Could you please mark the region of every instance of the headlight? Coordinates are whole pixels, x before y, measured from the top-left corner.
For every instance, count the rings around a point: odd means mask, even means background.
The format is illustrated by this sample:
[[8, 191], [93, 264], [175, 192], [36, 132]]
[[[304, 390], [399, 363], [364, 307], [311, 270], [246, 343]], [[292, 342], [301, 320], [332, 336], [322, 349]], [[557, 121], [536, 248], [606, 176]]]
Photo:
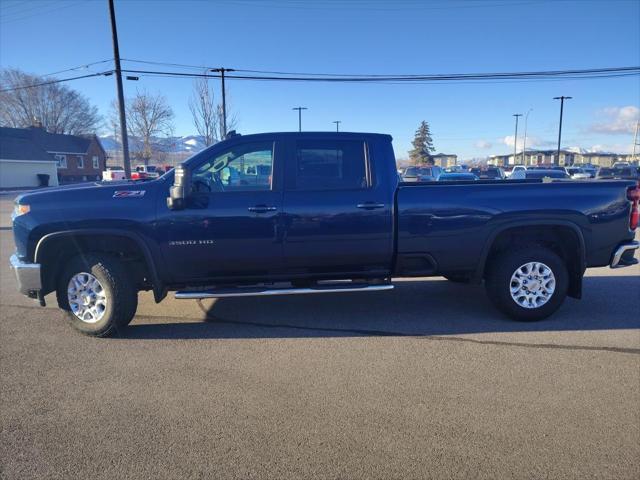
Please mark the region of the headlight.
[[13, 213], [14, 217], [17, 217], [26, 214], [30, 212], [30, 206], [25, 204], [15, 204]]

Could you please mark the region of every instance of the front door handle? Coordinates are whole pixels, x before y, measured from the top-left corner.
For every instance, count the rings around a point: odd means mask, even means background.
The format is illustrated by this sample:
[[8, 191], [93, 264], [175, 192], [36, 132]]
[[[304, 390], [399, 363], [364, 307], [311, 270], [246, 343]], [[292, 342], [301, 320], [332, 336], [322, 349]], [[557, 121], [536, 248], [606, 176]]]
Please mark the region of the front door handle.
[[380, 209], [385, 207], [385, 205], [381, 203], [367, 202], [356, 205], [358, 206], [356, 208], [370, 210], [376, 209]]
[[277, 207], [273, 206], [261, 205], [257, 205], [252, 207], [248, 207], [248, 211], [255, 213], [265, 213], [278, 210], [277, 209]]

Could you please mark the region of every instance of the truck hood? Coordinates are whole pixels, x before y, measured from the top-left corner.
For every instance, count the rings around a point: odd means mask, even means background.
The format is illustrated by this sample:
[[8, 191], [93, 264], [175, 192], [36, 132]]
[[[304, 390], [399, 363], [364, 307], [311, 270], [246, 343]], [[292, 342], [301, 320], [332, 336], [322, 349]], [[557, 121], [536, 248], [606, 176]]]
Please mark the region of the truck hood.
[[21, 204], [41, 203], [53, 200], [57, 201], [66, 198], [73, 197], [74, 199], [86, 196], [90, 198], [98, 194], [102, 197], [106, 193], [115, 194], [116, 191], [147, 191], [152, 183], [156, 183], [155, 181], [123, 180], [124, 181], [94, 182], [89, 182], [52, 187], [26, 192], [16, 197], [15, 202]]

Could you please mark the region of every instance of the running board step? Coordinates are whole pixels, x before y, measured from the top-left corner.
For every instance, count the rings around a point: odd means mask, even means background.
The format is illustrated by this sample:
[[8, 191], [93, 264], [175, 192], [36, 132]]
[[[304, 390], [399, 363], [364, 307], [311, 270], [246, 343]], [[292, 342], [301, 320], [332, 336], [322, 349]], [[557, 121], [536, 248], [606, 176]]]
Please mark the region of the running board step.
[[355, 292], [370, 292], [375, 291], [390, 290], [395, 287], [391, 284], [378, 284], [374, 285], [366, 284], [351, 284], [341, 285], [322, 285], [306, 288], [279, 288], [267, 289], [263, 287], [257, 288], [249, 288], [213, 289], [202, 291], [178, 291], [174, 294], [176, 299], [226, 298], [232, 297], [261, 296], [296, 295], [326, 293]]

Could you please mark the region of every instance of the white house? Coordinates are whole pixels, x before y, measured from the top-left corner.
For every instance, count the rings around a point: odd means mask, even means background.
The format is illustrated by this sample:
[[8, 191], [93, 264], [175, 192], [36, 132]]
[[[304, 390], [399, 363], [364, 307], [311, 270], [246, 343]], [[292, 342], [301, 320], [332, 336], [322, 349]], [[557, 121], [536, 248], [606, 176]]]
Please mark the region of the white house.
[[41, 147], [33, 141], [27, 129], [19, 129], [0, 127], [0, 188], [35, 187], [39, 185], [38, 174], [49, 175], [49, 185], [58, 185], [58, 175], [56, 160]]

